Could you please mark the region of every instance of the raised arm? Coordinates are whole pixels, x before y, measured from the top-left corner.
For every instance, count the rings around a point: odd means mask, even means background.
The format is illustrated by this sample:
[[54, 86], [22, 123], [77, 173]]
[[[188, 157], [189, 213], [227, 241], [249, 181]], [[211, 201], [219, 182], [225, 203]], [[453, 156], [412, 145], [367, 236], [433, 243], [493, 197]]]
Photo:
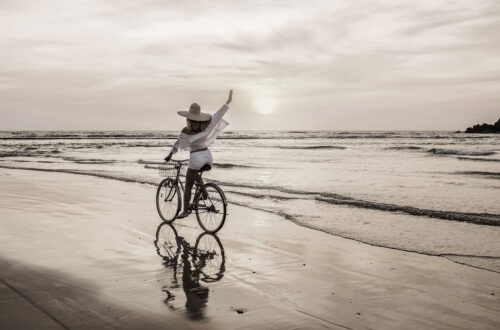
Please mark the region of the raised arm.
[[233, 92], [234, 91], [230, 90], [228, 98], [226, 102], [217, 112], [212, 115], [212, 121], [210, 124], [210, 126], [216, 126], [217, 124], [222, 118], [229, 109], [229, 104], [230, 104], [232, 100], [232, 96]]

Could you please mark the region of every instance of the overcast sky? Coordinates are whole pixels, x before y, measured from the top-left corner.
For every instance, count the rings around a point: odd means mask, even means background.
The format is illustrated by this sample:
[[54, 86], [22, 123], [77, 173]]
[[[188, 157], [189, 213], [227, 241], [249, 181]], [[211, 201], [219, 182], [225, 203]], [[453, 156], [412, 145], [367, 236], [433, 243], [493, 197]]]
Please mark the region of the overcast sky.
[[187, 109], [192, 102], [199, 102], [203, 111], [214, 112], [226, 99], [228, 89], [235, 89], [232, 107], [226, 118], [231, 124], [230, 129], [319, 129], [350, 130], [463, 129], [476, 122], [495, 122], [500, 116], [500, 1], [439, 1], [345, 1], [261, 1], [73, 0], [0, 0], [0, 130], [21, 129], [180, 129], [185, 121], [175, 113]]

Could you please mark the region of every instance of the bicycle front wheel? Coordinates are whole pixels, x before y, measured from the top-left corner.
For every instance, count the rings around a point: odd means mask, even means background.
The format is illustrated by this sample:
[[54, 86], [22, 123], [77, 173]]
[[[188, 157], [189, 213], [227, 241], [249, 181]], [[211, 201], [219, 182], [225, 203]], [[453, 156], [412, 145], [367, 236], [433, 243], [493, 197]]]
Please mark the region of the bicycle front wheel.
[[221, 188], [213, 183], [207, 183], [200, 188], [195, 198], [195, 211], [198, 222], [204, 231], [211, 233], [215, 233], [219, 231], [224, 224], [226, 216], [227, 206], [226, 198]]
[[165, 178], [159, 185], [157, 190], [156, 199], [156, 204], [158, 213], [164, 222], [169, 223], [173, 222], [177, 216], [180, 211], [181, 205], [181, 198], [178, 185], [175, 180], [169, 178]]
[[219, 238], [214, 234], [204, 232], [198, 237], [194, 249], [197, 258], [196, 259], [197, 263], [196, 267], [202, 274], [201, 280], [205, 282], [215, 282], [220, 280], [224, 276], [225, 268], [225, 252], [222, 244]]
[[157, 229], [154, 244], [157, 250], [157, 254], [164, 259], [166, 265], [175, 262], [175, 258], [179, 255], [181, 247], [178, 243], [178, 235], [176, 230], [172, 224], [167, 223], [163, 222]]

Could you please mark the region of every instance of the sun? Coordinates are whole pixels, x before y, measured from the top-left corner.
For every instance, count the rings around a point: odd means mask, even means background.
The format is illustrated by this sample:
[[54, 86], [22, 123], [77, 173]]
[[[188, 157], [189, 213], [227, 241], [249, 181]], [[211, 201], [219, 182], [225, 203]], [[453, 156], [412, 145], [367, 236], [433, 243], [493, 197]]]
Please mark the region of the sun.
[[254, 104], [255, 107], [258, 112], [264, 115], [270, 115], [275, 112], [276, 108], [276, 103], [274, 99], [270, 97], [259, 97], [255, 99]]

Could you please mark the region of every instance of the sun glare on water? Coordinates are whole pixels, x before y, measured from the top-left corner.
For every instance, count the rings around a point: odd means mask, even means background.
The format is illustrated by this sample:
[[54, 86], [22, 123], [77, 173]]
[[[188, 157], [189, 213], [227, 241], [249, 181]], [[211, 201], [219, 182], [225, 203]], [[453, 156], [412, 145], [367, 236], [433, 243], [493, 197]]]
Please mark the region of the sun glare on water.
[[255, 100], [254, 105], [257, 111], [262, 114], [267, 115], [269, 115], [275, 112], [276, 108], [276, 103], [274, 99], [267, 97], [260, 97]]

